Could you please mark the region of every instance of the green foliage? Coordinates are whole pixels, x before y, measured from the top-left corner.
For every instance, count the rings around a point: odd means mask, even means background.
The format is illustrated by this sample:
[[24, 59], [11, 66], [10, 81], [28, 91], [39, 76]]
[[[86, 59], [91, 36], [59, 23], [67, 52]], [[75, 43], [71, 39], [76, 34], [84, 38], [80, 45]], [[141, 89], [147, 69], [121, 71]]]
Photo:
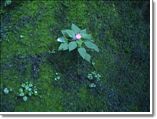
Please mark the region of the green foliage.
[[30, 98], [32, 96], [37, 96], [38, 94], [38, 92], [36, 86], [35, 86], [30, 82], [24, 82], [26, 83], [22, 83], [20, 89], [19, 87], [18, 95], [17, 93], [18, 97], [19, 97], [23, 99], [23, 101], [27, 101], [29, 97]]
[[92, 36], [89, 34], [87, 34], [83, 32], [81, 34], [83, 39], [84, 38], [86, 40], [91, 40], [92, 42]]
[[96, 71], [92, 71], [94, 72], [89, 73], [87, 77], [89, 80], [95, 80], [100, 81], [101, 76], [98, 72], [97, 74]]
[[55, 77], [54, 80], [58, 81], [56, 80], [60, 80], [61, 77], [60, 77], [59, 73], [55, 73]]
[[59, 47], [58, 50], [67, 50], [69, 47], [68, 43], [64, 42], [66, 43], [62, 43]]
[[75, 35], [74, 31], [67, 29], [69, 30], [64, 30], [62, 31], [63, 35], [73, 38], [75, 37]]
[[72, 24], [71, 27], [72, 31], [76, 34], [80, 32], [82, 30], [74, 24]]
[[78, 51], [81, 57], [89, 62], [90, 62], [91, 57], [86, 51], [86, 49], [81, 47], [82, 48], [78, 48]]
[[90, 41], [86, 41], [84, 42], [87, 47], [96, 51], [99, 52], [99, 49], [98, 48], [95, 44]]
[[81, 40], [77, 40], [77, 42], [76, 40], [78, 47], [81, 47], [83, 42], [83, 40], [79, 39]]
[[[96, 87], [96, 83], [101, 80], [101, 78], [102, 78], [100, 74], [95, 71], [90, 72], [92, 73], [88, 73], [87, 77], [90, 82], [89, 87], [91, 88], [95, 88]], [[100, 83], [101, 82], [99, 82], [99, 83]]]
[[[0, 103], [1, 111], [8, 112], [90, 112], [146, 112], [150, 111], [149, 76], [149, 45], [149, 29], [149, 1], [125, 1], [121, 2], [113, 1], [91, 0], [86, 1], [80, 0], [67, 0], [63, 1], [55, 0], [41, 0], [40, 2], [37, 0], [18, 0], [20, 4], [15, 4], [14, 0], [12, 0], [12, 4], [4, 8], [0, 13], [2, 13], [1, 32], [1, 37], [0, 41], [1, 45], [1, 74], [1, 84], [4, 88], [1, 89], [0, 96], [2, 100]], [[60, 35], [60, 29], [67, 29], [72, 23], [79, 24], [80, 28], [88, 28], [80, 31], [85, 39], [90, 39], [93, 44], [93, 40], [99, 47], [100, 53], [94, 52], [90, 52], [84, 42], [83, 38], [77, 41], [77, 47], [84, 47], [90, 54], [93, 58], [92, 60], [93, 66], [83, 60], [82, 57], [78, 57], [78, 49], [74, 49], [71, 54], [65, 51], [61, 52], [58, 52], [58, 45], [55, 39], [57, 39]], [[30, 100], [28, 95], [24, 100], [29, 100], [26, 104], [16, 99], [19, 82], [24, 82], [28, 79], [42, 89], [39, 98], [32, 96]], [[91, 71], [96, 71], [103, 76], [100, 79], [99, 83], [93, 75], [93, 80], [85, 80], [88, 78], [87, 74]], [[67, 42], [71, 38], [65, 32], [65, 36], [58, 39], [62, 42]], [[13, 92], [6, 94], [3, 92], [5, 88], [8, 88], [13, 87]], [[60, 79], [55, 82], [56, 72], [59, 72]], [[85, 35], [89, 30], [94, 39], [91, 39], [91, 35]], [[18, 97], [22, 100], [24, 98]]]
[[12, 0], [5, 0], [4, 6], [7, 6], [11, 4], [12, 2]]
[[98, 52], [99, 52], [99, 50], [97, 46], [93, 43], [91, 34], [87, 34], [86, 31], [86, 29], [82, 30], [77, 26], [74, 24], [71, 25], [71, 30], [67, 29], [69, 30], [63, 30], [61, 31], [63, 35], [63, 37], [58, 38], [57, 41], [60, 42], [61, 42], [61, 43], [58, 49], [61, 50], [65, 50], [69, 49], [69, 52], [77, 48], [78, 48], [78, 51], [81, 57], [87, 61], [91, 63], [91, 58], [90, 54], [87, 53], [85, 48], [84, 48], [83, 44], [85, 44], [86, 47], [90, 49], [92, 49]]
[[89, 85], [90, 88], [95, 88], [96, 86], [96, 84], [94, 83], [92, 83], [90, 84]]
[[8, 93], [12, 92], [12, 88], [4, 88], [3, 90], [4, 94], [10, 94]]
[[77, 43], [74, 41], [73, 41], [69, 43], [69, 51], [71, 51], [75, 49], [76, 47], [77, 49]]

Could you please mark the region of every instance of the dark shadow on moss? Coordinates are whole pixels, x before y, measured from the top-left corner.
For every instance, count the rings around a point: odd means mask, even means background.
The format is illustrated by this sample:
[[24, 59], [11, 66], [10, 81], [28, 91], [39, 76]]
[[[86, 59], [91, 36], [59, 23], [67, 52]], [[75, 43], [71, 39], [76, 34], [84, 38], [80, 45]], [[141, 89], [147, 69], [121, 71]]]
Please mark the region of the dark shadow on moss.
[[78, 76], [86, 74], [92, 67], [91, 64], [81, 58], [82, 57], [78, 54], [77, 50], [75, 50], [71, 52], [65, 51], [61, 51], [54, 54], [48, 56], [48, 59], [52, 64], [54, 66], [56, 70], [57, 71], [63, 74], [65, 74], [71, 77], [74, 76], [80, 77]]

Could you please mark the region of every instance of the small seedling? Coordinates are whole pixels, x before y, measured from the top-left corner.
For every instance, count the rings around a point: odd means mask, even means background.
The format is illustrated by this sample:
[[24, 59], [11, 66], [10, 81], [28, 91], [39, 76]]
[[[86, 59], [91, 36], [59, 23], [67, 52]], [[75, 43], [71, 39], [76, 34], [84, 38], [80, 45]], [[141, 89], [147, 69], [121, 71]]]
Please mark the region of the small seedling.
[[93, 67], [95, 64], [95, 62], [93, 60], [92, 63]]
[[92, 83], [90, 84], [89, 85], [90, 88], [95, 88], [96, 86], [96, 84], [94, 83]]
[[56, 80], [56, 81], [60, 79], [60, 77], [59, 73], [55, 73], [55, 77], [54, 80]]
[[24, 82], [26, 83], [22, 83], [20, 87], [17, 95], [19, 96], [17, 97], [21, 97], [23, 100], [24, 101], [26, 102], [28, 99], [29, 98], [32, 96], [37, 96], [38, 94], [38, 92], [36, 86], [35, 86], [30, 82]]
[[87, 77], [90, 81], [91, 80], [95, 80], [99, 81], [101, 77], [102, 76], [98, 73], [95, 72], [97, 71], [94, 71], [90, 73], [87, 75]]
[[4, 88], [3, 93], [6, 94], [10, 94], [8, 93], [12, 92], [12, 88]]
[[96, 71], [94, 71], [90, 73], [87, 75], [87, 79], [88, 78], [90, 82], [89, 87], [91, 88], [95, 88], [96, 86], [95, 81], [100, 81], [101, 76], [98, 72], [97, 74]]
[[51, 54], [55, 54], [56, 52], [56, 50], [54, 48], [53, 50], [49, 51], [51, 50], [48, 51], [50, 55]]

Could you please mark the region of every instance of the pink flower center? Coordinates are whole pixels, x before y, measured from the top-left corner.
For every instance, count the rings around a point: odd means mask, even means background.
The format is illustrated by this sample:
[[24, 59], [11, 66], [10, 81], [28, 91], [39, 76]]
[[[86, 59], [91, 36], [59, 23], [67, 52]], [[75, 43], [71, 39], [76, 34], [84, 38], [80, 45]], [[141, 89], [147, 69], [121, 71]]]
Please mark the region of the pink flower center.
[[81, 34], [78, 34], [74, 37], [76, 37], [76, 39], [81, 39]]

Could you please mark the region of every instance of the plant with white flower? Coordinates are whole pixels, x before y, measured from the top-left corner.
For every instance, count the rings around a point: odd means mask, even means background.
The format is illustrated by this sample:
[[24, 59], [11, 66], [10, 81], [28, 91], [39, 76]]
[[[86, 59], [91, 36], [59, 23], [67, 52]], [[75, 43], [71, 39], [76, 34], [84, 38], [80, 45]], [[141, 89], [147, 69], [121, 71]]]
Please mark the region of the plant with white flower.
[[64, 50], [62, 51], [66, 50], [70, 50], [68, 51], [70, 52], [76, 49], [77, 49], [78, 52], [82, 58], [91, 63], [91, 58], [90, 54], [87, 53], [86, 48], [92, 49], [93, 50], [97, 52], [99, 52], [99, 48], [97, 46], [94, 42], [92, 36], [86, 32], [86, 29], [81, 30], [79, 27], [74, 24], [72, 24], [71, 27], [71, 29], [62, 30], [61, 33], [62, 31], [63, 36], [58, 38], [57, 41], [61, 43], [58, 49], [59, 51]]

